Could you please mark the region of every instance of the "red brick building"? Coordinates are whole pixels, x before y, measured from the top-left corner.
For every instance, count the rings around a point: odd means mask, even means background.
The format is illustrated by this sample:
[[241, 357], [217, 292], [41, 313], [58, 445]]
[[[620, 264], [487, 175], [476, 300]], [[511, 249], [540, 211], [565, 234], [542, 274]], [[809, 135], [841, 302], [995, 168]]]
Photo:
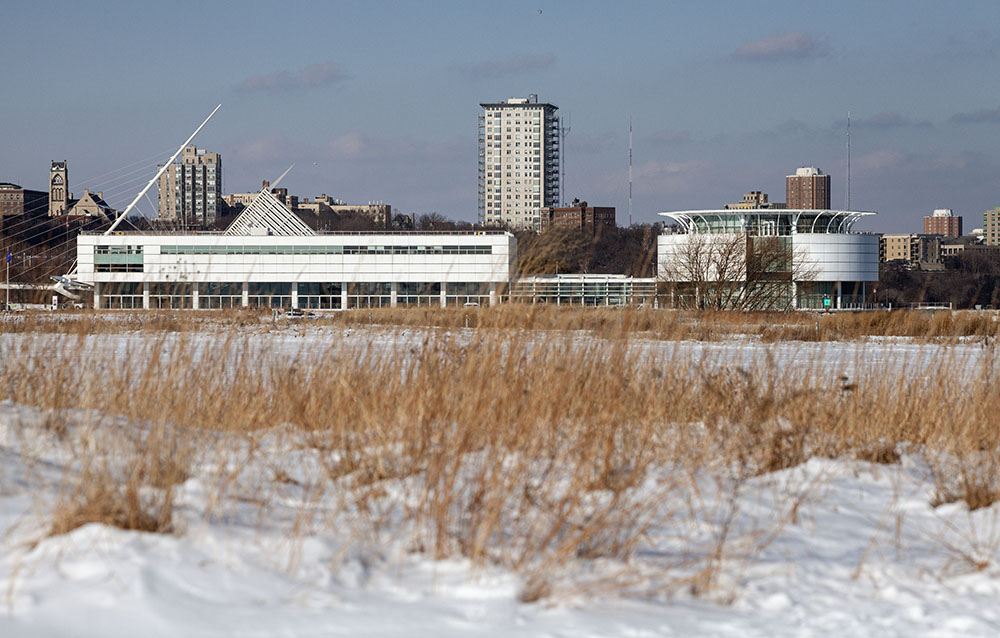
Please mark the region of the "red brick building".
[[788, 209], [813, 209], [826, 210], [830, 208], [830, 177], [815, 167], [803, 167], [796, 170], [795, 175], [786, 176], [786, 204]]
[[0, 183], [0, 216], [15, 215], [21, 215], [25, 213], [36, 213], [43, 214], [47, 213], [49, 196], [48, 192], [25, 189], [16, 184], [8, 183]]
[[594, 233], [598, 227], [604, 226], [612, 228], [616, 226], [616, 209], [612, 207], [597, 207], [589, 206], [588, 202], [575, 199], [570, 207], [548, 207], [540, 209], [540, 232], [552, 227], [571, 228], [576, 228]]
[[925, 216], [923, 219], [923, 234], [937, 234], [946, 237], [960, 237], [963, 233], [963, 217], [953, 215], [952, 209], [934, 209], [932, 216]]

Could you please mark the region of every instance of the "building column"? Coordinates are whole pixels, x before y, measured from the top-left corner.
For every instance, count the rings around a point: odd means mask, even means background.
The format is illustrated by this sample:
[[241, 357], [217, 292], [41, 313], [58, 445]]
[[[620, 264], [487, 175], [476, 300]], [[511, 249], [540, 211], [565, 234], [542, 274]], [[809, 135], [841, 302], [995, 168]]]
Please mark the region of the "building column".
[[241, 301], [243, 309], [249, 307], [249, 299], [248, 282], [243, 282], [242, 285], [241, 295], [242, 297]]
[[836, 284], [836, 305], [837, 309], [842, 309], [842, 283], [838, 280]]
[[793, 278], [791, 285], [792, 305], [792, 309], [798, 309], [797, 296], [797, 284]]
[[390, 282], [390, 307], [393, 308], [397, 307], [398, 289], [398, 282]]
[[101, 309], [101, 294], [102, 284], [99, 282], [94, 282], [94, 288], [93, 299], [94, 309], [97, 310]]
[[197, 310], [199, 309], [199, 286], [197, 282], [195, 282], [191, 284], [192, 286], [192, 309]]
[[144, 310], [150, 310], [150, 286], [149, 282], [143, 282], [142, 287], [142, 301]]
[[498, 298], [496, 288], [496, 282], [490, 282], [489, 297], [489, 305], [492, 307], [498, 303]]
[[296, 310], [299, 307], [298, 296], [297, 282], [291, 282], [291, 307]]
[[348, 283], [343, 281], [341, 289], [341, 310], [346, 310], [348, 306]]
[[440, 308], [446, 308], [446, 302], [447, 286], [446, 282], [441, 282], [440, 299]]

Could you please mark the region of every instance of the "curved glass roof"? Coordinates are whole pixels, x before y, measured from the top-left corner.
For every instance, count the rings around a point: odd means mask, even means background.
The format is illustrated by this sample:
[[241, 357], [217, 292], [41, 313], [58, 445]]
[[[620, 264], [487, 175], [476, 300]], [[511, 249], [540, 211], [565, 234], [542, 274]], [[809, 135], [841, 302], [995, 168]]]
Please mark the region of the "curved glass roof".
[[811, 209], [717, 209], [662, 212], [658, 214], [674, 220], [684, 234], [716, 234], [745, 232], [752, 235], [771, 236], [784, 236], [801, 233], [840, 234], [850, 234], [854, 225], [861, 217], [878, 214], [871, 211], [854, 211]]

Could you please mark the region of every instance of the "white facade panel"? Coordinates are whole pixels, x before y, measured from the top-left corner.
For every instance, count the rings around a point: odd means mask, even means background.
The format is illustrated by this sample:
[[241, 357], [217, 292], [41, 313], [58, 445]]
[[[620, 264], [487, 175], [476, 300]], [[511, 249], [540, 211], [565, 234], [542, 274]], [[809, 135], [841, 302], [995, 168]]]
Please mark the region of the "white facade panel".
[[[472, 234], [446, 233], [397, 234], [333, 234], [302, 237], [199, 235], [80, 235], [78, 239], [78, 279], [84, 283], [115, 284], [143, 282], [164, 283], [320, 283], [329, 284], [414, 282], [419, 283], [463, 282], [468, 283], [507, 284], [516, 250], [516, 241], [510, 233], [479, 233]], [[401, 249], [422, 251], [417, 254], [398, 254]], [[368, 250], [372, 254], [342, 254]], [[99, 251], [102, 262], [94, 263]]]
[[793, 236], [793, 248], [808, 262], [814, 263], [817, 271], [814, 280], [819, 281], [846, 281], [869, 282], [879, 281], [878, 240], [877, 235], [861, 234], [799, 234]]
[[[793, 258], [796, 268], [800, 266], [814, 274], [809, 279], [814, 281], [871, 282], [878, 281], [878, 236], [866, 234], [797, 234], [791, 235]], [[730, 234], [699, 235], [695, 234], [666, 234], [658, 236], [658, 277], [668, 281], [674, 273], [683, 268], [673, 261], [687, 251], [688, 243], [692, 241], [728, 241], [734, 237]]]

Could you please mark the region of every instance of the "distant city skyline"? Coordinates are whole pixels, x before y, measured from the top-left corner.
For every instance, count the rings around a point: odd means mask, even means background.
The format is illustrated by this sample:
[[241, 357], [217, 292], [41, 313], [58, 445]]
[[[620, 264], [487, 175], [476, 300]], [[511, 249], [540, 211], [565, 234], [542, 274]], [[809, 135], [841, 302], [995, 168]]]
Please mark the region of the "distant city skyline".
[[[223, 193], [252, 191], [296, 163], [282, 185], [304, 197], [324, 193], [350, 202], [385, 201], [401, 212], [437, 212], [457, 220], [477, 220], [477, 119], [481, 104], [536, 93], [573, 120], [562, 154], [568, 187], [561, 197], [619, 209], [619, 224], [628, 204], [628, 120], [634, 123], [634, 221], [656, 223], [660, 211], [715, 207], [753, 190], [783, 194], [785, 176], [802, 166], [815, 166], [831, 176], [831, 207], [846, 205], [846, 113], [852, 118], [852, 208], [880, 212], [858, 224], [858, 231], [920, 232], [923, 217], [942, 207], [964, 217], [967, 231], [982, 225], [983, 211], [1000, 206], [1000, 86], [990, 80], [1000, 44], [1000, 4], [992, 2], [691, 3], [507, 2], [501, 6], [467, 3], [174, 3], [166, 4], [41, 2], [8, 6], [0, 31], [7, 92], [0, 106], [4, 135], [0, 180], [44, 191], [51, 161], [67, 159], [74, 191], [103, 191], [110, 206], [122, 209], [138, 190], [123, 188], [130, 171], [164, 161], [218, 102], [224, 107], [193, 143], [225, 158]], [[150, 203], [140, 202], [142, 213], [155, 215]]]

